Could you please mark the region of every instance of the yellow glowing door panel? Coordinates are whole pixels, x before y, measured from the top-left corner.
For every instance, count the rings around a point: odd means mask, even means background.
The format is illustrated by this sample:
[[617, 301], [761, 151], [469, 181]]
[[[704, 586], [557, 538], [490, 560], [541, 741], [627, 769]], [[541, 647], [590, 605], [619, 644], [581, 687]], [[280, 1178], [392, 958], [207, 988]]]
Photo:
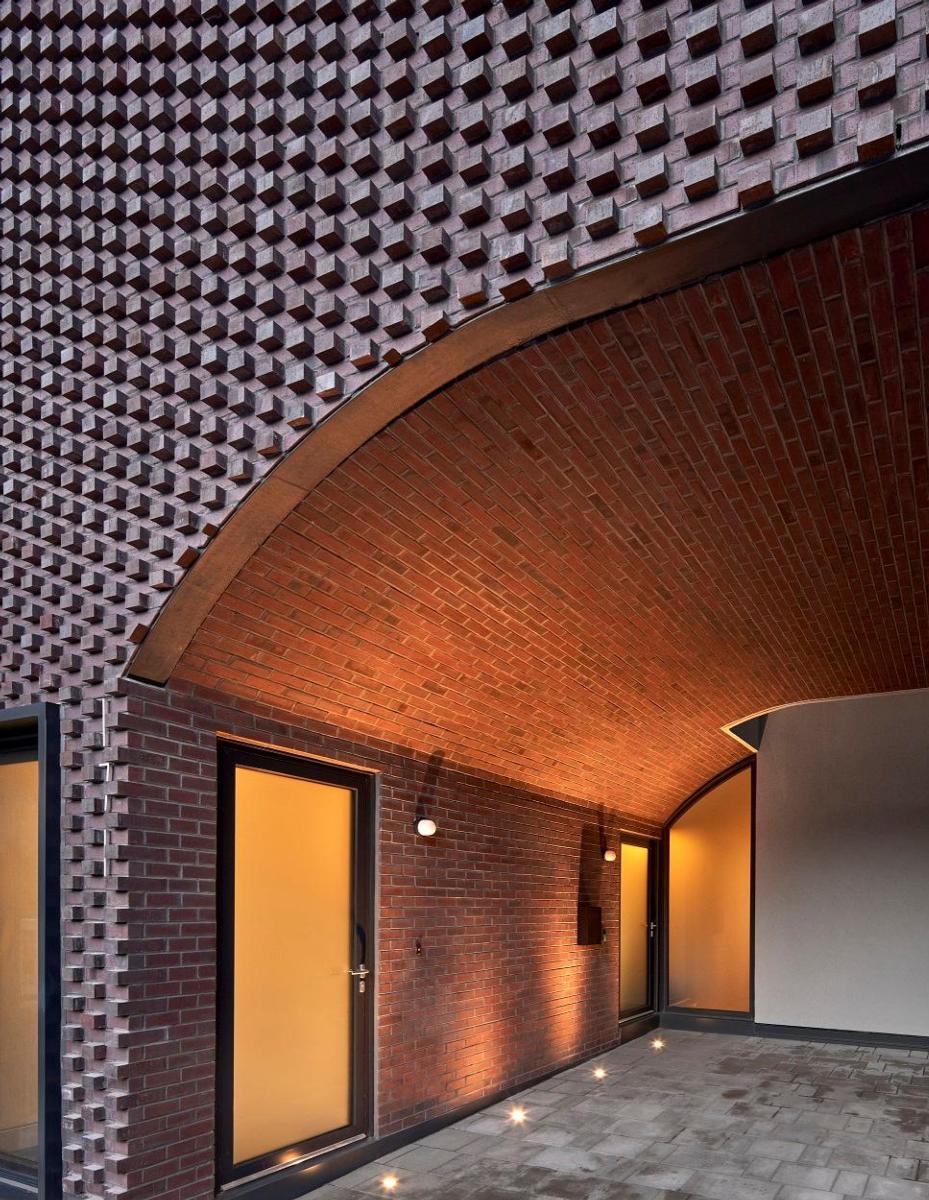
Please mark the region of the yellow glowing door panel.
[[668, 1001], [671, 1006], [722, 1011], [747, 1012], [750, 1008], [752, 801], [751, 768], [746, 768], [718, 784], [682, 814], [669, 830], [669, 972]]
[[233, 1103], [233, 1160], [243, 1162], [349, 1125], [351, 1117], [353, 979], [351, 975], [353, 868], [353, 793], [350, 789], [237, 765], [235, 769]]
[[35, 1163], [37, 1155], [38, 1129], [38, 887], [39, 858], [38, 821], [38, 762], [0, 762], [0, 1158], [17, 1163]]
[[650, 984], [649, 877], [649, 849], [645, 846], [623, 842], [621, 849], [620, 900], [620, 1013], [625, 1015], [651, 1008]]

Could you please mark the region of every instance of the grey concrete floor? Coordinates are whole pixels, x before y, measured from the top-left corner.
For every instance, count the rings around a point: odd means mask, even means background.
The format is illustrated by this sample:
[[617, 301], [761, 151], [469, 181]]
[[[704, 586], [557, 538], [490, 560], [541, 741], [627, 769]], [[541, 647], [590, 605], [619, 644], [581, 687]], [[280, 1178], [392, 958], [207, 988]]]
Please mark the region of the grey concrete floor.
[[[657, 1053], [646, 1038], [633, 1042], [419, 1141], [310, 1194], [313, 1200], [356, 1200], [360, 1196], [415, 1197], [424, 1200], [671, 1200], [688, 1195], [713, 1200], [839, 1200], [840, 1196], [876, 1200], [929, 1200], [929, 1055], [925, 1052], [662, 1031], [666, 1049]], [[525, 1109], [525, 1123], [514, 1125], [509, 1114], [517, 1104]], [[389, 1193], [382, 1184], [388, 1174], [397, 1184]], [[593, 1074], [598, 1065], [607, 1071], [601, 1080]]]

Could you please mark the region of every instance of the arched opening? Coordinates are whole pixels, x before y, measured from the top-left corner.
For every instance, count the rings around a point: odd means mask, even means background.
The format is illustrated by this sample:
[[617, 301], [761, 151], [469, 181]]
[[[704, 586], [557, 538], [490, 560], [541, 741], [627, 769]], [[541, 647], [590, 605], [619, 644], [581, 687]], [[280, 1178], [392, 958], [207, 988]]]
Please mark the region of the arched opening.
[[701, 790], [670, 820], [667, 831], [667, 1007], [695, 1012], [752, 1015], [752, 932], [754, 825], [754, 767], [752, 761], [722, 775]]
[[[915, 328], [906, 306], [884, 309], [881, 256], [850, 238], [808, 249], [568, 330], [480, 369], [397, 419], [336, 469], [270, 533], [210, 611], [177, 666], [175, 677], [366, 738], [382, 740], [555, 794], [611, 803], [644, 819], [661, 820], [700, 783], [739, 757], [738, 745], [719, 731], [732, 716], [806, 698], [923, 686], [926, 672], [919, 646], [927, 615], [917, 562], [907, 549], [923, 516], [913, 463], [926, 436]], [[868, 264], [876, 275], [864, 298], [887, 329], [880, 340], [858, 338], [847, 296]], [[875, 247], [905, 240], [905, 223], [876, 227]]]
[[[140, 644], [127, 668], [128, 676], [162, 683], [171, 675], [193, 635], [237, 573], [280, 522], [334, 470], [370, 438], [427, 397], [487, 363], [552, 332], [746, 264], [759, 264], [766, 255], [782, 254], [777, 269], [792, 274], [791, 258], [801, 263], [797, 280], [833, 268], [830, 260], [850, 252], [856, 261], [861, 247], [855, 248], [861, 223], [874, 220], [867, 240], [890, 239], [909, 248], [903, 258], [907, 260], [918, 238], [912, 213], [898, 217], [883, 216], [922, 201], [923, 187], [918, 155], [910, 154], [885, 165], [882, 190], [873, 195], [867, 172], [838, 177], [779, 200], [776, 221], [764, 207], [715, 221], [686, 237], [591, 270], [473, 318], [387, 371], [338, 408], [292, 450], [232, 512], [206, 549], [196, 557], [150, 627], [141, 625], [133, 636]], [[831, 236], [813, 252], [814, 238]]]
[[[218, 742], [254, 743], [378, 777], [376, 961], [365, 960], [365, 995], [376, 998], [377, 1133], [393, 1138], [419, 1122], [439, 1120], [616, 1043], [622, 1010], [621, 901], [622, 846], [654, 838], [684, 796], [742, 759], [743, 749], [721, 728], [734, 717], [805, 699], [926, 687], [923, 635], [929, 621], [917, 547], [929, 534], [921, 465], [928, 457], [913, 222], [901, 218], [564, 329], [483, 366], [402, 412], [313, 483], [291, 492], [220, 586], [203, 591], [204, 614], [172, 649], [164, 689], [128, 681], [129, 724], [165, 719], [184, 776], [170, 792], [171, 817], [197, 828], [205, 861], [188, 869], [208, 908], [213, 828], [223, 809], [214, 769]], [[660, 1018], [642, 1009], [641, 990], [629, 1003], [640, 1029]], [[890, 305], [890, 254], [897, 261], [901, 304]]]

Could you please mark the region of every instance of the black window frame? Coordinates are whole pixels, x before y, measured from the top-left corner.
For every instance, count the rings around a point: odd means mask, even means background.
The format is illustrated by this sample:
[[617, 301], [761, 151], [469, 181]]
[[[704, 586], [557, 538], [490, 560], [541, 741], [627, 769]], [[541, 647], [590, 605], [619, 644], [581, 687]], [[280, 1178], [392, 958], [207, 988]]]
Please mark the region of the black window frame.
[[36, 1176], [0, 1164], [0, 1196], [37, 1195], [38, 1200], [59, 1200], [62, 1185], [61, 1004], [61, 817], [60, 723], [58, 705], [44, 703], [0, 710], [0, 759], [35, 757], [38, 764], [38, 956], [38, 1151]]

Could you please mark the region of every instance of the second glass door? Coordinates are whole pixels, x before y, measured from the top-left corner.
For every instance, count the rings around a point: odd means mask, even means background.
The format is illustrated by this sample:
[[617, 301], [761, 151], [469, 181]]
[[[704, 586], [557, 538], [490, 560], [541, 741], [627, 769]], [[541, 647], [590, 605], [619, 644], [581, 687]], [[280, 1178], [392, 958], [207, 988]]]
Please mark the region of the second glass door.
[[620, 900], [620, 1020], [652, 1011], [655, 1007], [655, 940], [657, 931], [655, 897], [655, 845], [647, 840], [624, 836], [621, 847]]

